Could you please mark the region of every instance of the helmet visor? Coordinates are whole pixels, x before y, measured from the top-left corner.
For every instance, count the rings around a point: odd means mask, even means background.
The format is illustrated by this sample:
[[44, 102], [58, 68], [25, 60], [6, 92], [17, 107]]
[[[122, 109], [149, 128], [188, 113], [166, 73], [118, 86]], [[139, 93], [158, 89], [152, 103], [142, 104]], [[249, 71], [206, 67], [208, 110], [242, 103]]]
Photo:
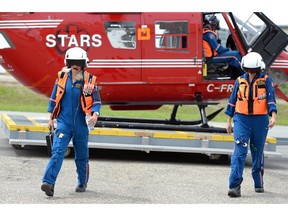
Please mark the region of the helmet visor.
[[74, 59], [70, 60], [72, 59], [68, 59], [66, 60], [67, 66], [74, 66], [72, 65], [81, 66], [85, 66], [86, 63], [85, 60], [72, 60]]
[[249, 68], [243, 67], [243, 69], [245, 72], [252, 73], [259, 73], [261, 70], [260, 66], [259, 68]]

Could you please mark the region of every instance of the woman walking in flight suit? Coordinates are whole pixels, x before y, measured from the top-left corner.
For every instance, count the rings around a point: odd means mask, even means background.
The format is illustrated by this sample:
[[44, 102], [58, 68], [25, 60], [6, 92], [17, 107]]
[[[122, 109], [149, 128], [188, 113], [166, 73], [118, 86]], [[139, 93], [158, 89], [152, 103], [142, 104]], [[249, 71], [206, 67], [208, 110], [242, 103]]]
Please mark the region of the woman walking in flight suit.
[[89, 155], [88, 151], [88, 138], [89, 132], [85, 118], [86, 114], [90, 116], [90, 120], [88, 121], [88, 125], [95, 125], [97, 121], [100, 112], [101, 102], [100, 96], [96, 84], [96, 77], [84, 70], [87, 65], [88, 61], [87, 53], [82, 48], [76, 47], [67, 50], [64, 61], [66, 66], [62, 71], [58, 72], [58, 76], [51, 95], [47, 111], [51, 113], [48, 125], [49, 129], [54, 131], [54, 125], [53, 120], [57, 118], [57, 127], [54, 134], [52, 149], [52, 155], [47, 165], [42, 181], [43, 182], [41, 189], [48, 196], [54, 196], [54, 186], [63, 161], [66, 149], [72, 138], [75, 155], [75, 161], [77, 169], [78, 179], [78, 183], [76, 188], [76, 192], [85, 192], [89, 176], [89, 166], [88, 159]]
[[[264, 169], [264, 147], [269, 129], [275, 125], [277, 111], [275, 95], [272, 79], [261, 72], [265, 69], [265, 65], [260, 54], [255, 52], [251, 52], [242, 58], [241, 65], [242, 68], [246, 73], [238, 78], [235, 82], [234, 88], [229, 100], [225, 114], [228, 114], [226, 129], [229, 134], [234, 133], [234, 151], [231, 160], [231, 171], [229, 179], [229, 187], [228, 196], [233, 197], [241, 197], [241, 184], [243, 180], [243, 172], [248, 149], [249, 146], [252, 159], [252, 175], [254, 182], [254, 189], [256, 193], [264, 193], [263, 181]], [[231, 121], [233, 117], [234, 121], [234, 131], [232, 131]], [[271, 117], [269, 123], [269, 116]]]

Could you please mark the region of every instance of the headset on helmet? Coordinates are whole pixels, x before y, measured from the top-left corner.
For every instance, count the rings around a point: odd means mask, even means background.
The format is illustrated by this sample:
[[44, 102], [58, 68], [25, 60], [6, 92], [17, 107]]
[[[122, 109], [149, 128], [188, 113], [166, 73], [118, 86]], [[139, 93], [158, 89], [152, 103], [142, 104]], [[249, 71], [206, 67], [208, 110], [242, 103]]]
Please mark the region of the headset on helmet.
[[69, 49], [68, 49], [65, 54], [64, 64], [68, 67], [71, 67], [73, 65], [81, 66], [82, 68], [86, 67], [89, 62], [86, 51], [79, 47], [74, 47]]
[[242, 58], [241, 62], [241, 66], [242, 70], [246, 71], [255, 72], [257, 73], [258, 72], [265, 70], [265, 66], [266, 67], [261, 55], [259, 53], [255, 52], [250, 52]]

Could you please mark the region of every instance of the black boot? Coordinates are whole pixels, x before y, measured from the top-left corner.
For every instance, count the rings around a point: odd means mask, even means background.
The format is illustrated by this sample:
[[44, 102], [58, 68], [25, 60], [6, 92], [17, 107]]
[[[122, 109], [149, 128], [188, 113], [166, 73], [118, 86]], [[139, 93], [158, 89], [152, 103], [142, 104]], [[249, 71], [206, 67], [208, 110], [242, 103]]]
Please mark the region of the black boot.
[[255, 188], [255, 192], [258, 193], [264, 193], [264, 188], [262, 187], [258, 188]]
[[54, 185], [50, 184], [46, 182], [44, 182], [41, 187], [41, 190], [44, 191], [47, 196], [53, 196], [54, 194]]
[[242, 186], [238, 185], [233, 188], [229, 189], [228, 194], [228, 196], [233, 197], [241, 197], [241, 187]]
[[75, 192], [85, 192], [87, 187], [87, 184], [83, 184], [85, 185], [78, 185], [76, 188]]

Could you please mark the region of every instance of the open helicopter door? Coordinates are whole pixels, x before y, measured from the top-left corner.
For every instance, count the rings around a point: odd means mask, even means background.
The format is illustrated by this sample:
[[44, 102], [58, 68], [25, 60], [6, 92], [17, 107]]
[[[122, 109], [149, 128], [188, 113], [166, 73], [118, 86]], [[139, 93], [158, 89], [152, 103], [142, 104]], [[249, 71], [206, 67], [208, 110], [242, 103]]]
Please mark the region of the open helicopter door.
[[236, 30], [239, 34], [247, 52], [251, 52], [252, 51], [260, 53], [267, 67], [271, 66], [274, 61], [278, 56], [285, 48], [288, 44], [288, 35], [268, 18], [262, 13], [258, 12], [247, 14], [242, 13], [229, 13]]

